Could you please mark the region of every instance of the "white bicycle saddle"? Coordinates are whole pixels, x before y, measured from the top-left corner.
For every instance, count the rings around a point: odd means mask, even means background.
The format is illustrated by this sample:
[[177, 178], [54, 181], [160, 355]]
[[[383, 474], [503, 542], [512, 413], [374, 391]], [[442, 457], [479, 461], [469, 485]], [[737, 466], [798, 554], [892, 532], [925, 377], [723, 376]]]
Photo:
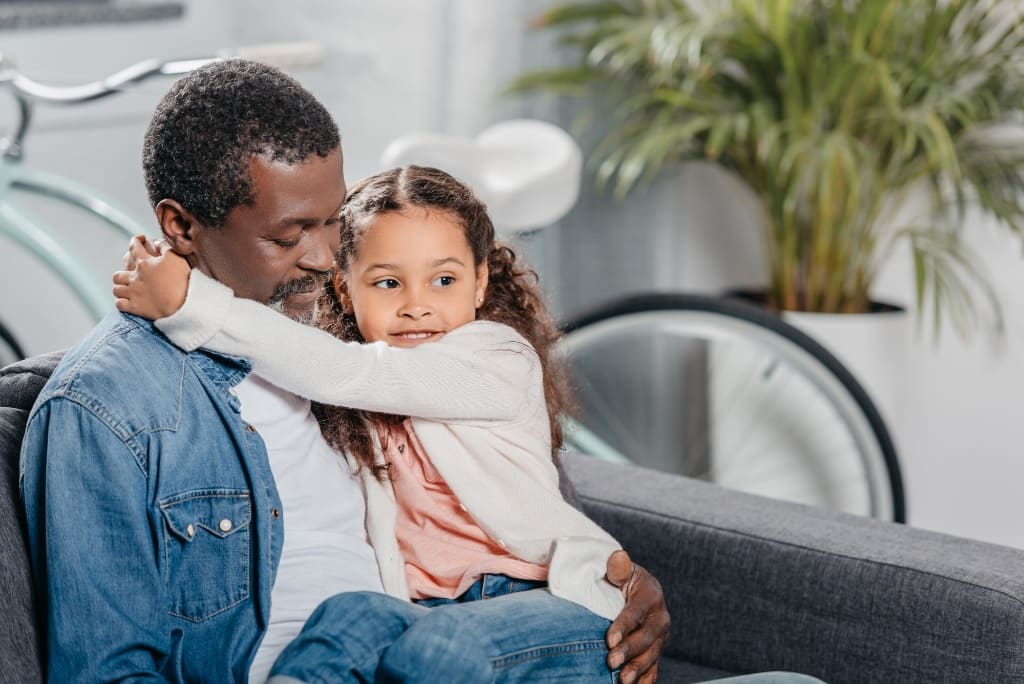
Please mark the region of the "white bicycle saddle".
[[468, 184], [486, 204], [497, 229], [508, 235], [548, 226], [569, 212], [578, 198], [583, 155], [574, 139], [559, 127], [539, 120], [517, 119], [496, 123], [473, 138], [441, 134], [413, 134], [398, 138], [387, 147], [382, 156], [384, 168], [412, 164], [439, 168]]

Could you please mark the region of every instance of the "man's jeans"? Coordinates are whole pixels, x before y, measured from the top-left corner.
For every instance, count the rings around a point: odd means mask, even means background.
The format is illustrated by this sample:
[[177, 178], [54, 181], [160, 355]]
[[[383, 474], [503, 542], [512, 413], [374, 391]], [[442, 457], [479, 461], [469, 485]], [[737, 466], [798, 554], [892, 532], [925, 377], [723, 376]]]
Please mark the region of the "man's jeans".
[[614, 682], [616, 678], [606, 665], [607, 649], [604, 638], [610, 622], [574, 603], [552, 596], [540, 583], [515, 580], [499, 575], [486, 575], [457, 600], [427, 600], [431, 607], [409, 603], [375, 592], [353, 592], [336, 595], [321, 604], [306, 623], [301, 633], [282, 653], [272, 669], [270, 683], [303, 682], [309, 684], [325, 682], [560, 682], [573, 681]]

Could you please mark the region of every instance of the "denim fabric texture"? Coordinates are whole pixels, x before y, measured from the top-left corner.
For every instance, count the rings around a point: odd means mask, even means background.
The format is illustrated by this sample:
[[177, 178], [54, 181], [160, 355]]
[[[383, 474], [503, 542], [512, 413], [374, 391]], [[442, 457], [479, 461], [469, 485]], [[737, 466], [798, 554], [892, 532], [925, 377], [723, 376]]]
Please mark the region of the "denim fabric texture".
[[516, 580], [500, 575], [486, 575], [458, 599], [443, 599], [431, 608], [425, 605], [430, 599], [413, 604], [380, 594], [357, 592], [339, 594], [321, 604], [307, 622], [302, 632], [276, 661], [269, 684], [304, 682], [310, 684], [371, 681], [380, 682], [616, 682], [618, 676], [607, 668], [605, 636], [609, 621], [570, 601], [553, 596], [537, 582]]
[[543, 581], [517, 579], [501, 574], [486, 573], [478, 580], [459, 596], [454, 598], [432, 598], [416, 600], [417, 604], [429, 607], [464, 603], [494, 598], [505, 595], [535, 589], [542, 589], [548, 585]]
[[243, 360], [200, 352], [186, 354], [173, 346], [146, 321], [116, 313], [105, 318], [83, 342], [65, 356], [42, 391], [29, 419], [22, 448], [21, 486], [26, 508], [29, 546], [44, 629], [49, 682], [79, 682], [156, 679], [196, 682], [243, 681], [267, 621], [270, 591], [282, 544], [280, 504], [262, 439], [240, 418], [240, 404], [230, 391], [251, 369]]

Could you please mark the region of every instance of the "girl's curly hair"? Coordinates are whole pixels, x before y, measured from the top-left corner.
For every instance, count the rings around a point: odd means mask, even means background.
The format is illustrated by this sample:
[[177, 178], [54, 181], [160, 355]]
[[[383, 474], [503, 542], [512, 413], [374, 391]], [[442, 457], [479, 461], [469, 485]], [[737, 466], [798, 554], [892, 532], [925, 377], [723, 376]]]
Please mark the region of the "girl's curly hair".
[[[430, 167], [407, 166], [382, 172], [365, 179], [352, 188], [341, 213], [341, 243], [336, 257], [340, 275], [351, 267], [363, 235], [375, 216], [412, 207], [446, 212], [457, 218], [463, 227], [477, 267], [486, 260], [489, 276], [483, 303], [477, 313], [478, 319], [507, 324], [526, 338], [534, 348], [541, 362], [553, 453], [562, 446], [563, 436], [558, 417], [567, 407], [568, 397], [565, 369], [552, 358], [552, 347], [561, 335], [543, 300], [536, 273], [519, 262], [514, 250], [496, 240], [494, 227], [484, 205], [467, 186], [445, 172]], [[326, 439], [335, 448], [352, 454], [361, 467], [370, 468], [379, 480], [386, 476], [387, 466], [374, 466], [371, 426], [375, 424], [385, 427], [400, 422], [404, 417], [382, 415], [341, 407], [319, 405], [314, 407]], [[343, 340], [363, 342], [353, 314], [345, 311], [336, 286], [327, 288], [319, 305], [318, 326]]]

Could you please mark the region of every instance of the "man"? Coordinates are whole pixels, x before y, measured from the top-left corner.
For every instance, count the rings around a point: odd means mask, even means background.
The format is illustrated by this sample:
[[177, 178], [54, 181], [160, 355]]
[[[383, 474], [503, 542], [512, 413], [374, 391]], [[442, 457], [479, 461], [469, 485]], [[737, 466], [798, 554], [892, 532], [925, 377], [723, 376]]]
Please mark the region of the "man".
[[[364, 506], [357, 484], [322, 438], [308, 403], [250, 375], [247, 361], [200, 351], [187, 354], [172, 346], [148, 321], [112, 313], [64, 358], [37, 401], [26, 431], [22, 455], [22, 481], [33, 564], [46, 626], [49, 681], [263, 681], [276, 657], [322, 600], [342, 591], [381, 590], [379, 574], [363, 528]], [[290, 78], [273, 69], [245, 61], [226, 61], [202, 68], [178, 81], [160, 104], [145, 138], [144, 161], [147, 189], [166, 240], [194, 266], [232, 288], [237, 295], [263, 302], [297, 319], [311, 323], [318, 294], [330, 276], [339, 237], [338, 215], [346, 194], [338, 129], [322, 105]], [[626, 663], [622, 680], [653, 679], [669, 623], [658, 583], [620, 552], [609, 559], [609, 578], [627, 592], [627, 606], [608, 632], [611, 667]]]

